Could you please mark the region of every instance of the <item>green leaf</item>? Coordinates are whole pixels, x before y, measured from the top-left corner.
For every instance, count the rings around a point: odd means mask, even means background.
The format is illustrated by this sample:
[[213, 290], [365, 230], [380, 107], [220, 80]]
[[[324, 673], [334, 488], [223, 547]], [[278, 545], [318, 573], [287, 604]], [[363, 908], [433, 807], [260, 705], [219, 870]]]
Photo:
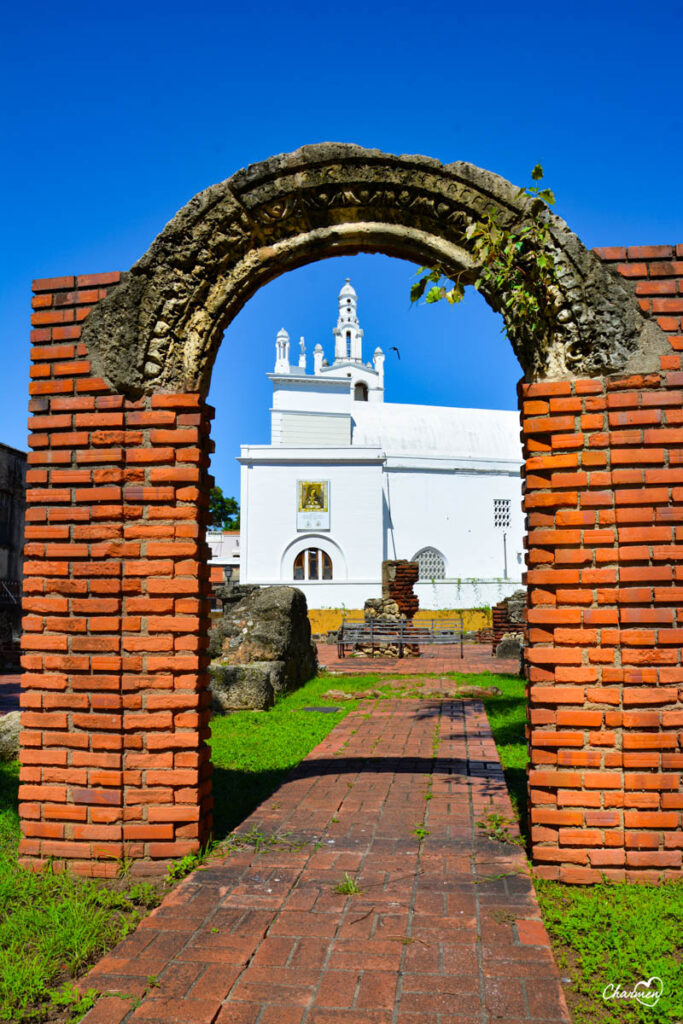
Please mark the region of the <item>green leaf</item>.
[[447, 291], [445, 296], [450, 305], [461, 302], [463, 298], [465, 291], [464, 287], [457, 282], [450, 291]]
[[430, 304], [440, 301], [443, 296], [443, 288], [439, 286], [435, 285], [430, 289], [425, 298], [425, 301]]
[[424, 277], [413, 284], [410, 290], [410, 298], [411, 302], [415, 302], [419, 300], [424, 293], [427, 282], [427, 277]]
[[552, 190], [548, 188], [538, 191], [538, 197], [543, 200], [549, 205], [553, 205], [556, 201], [555, 196]]
[[543, 169], [541, 164], [537, 163], [532, 170], [531, 175], [532, 180], [537, 181], [543, 178]]

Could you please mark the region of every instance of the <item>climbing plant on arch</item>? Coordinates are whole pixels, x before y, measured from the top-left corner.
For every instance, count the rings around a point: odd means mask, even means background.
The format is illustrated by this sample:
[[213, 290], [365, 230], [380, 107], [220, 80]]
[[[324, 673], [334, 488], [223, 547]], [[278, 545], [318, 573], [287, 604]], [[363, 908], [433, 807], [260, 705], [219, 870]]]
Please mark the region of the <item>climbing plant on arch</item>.
[[[341, 253], [383, 252], [465, 277], [473, 268], [467, 228], [495, 204], [501, 223], [524, 220], [527, 199], [507, 181], [467, 164], [442, 165], [426, 157], [397, 157], [348, 145], [322, 144], [256, 164], [196, 196], [170, 223], [128, 273], [59, 278], [35, 283], [25, 607], [22, 779], [23, 858], [34, 865], [53, 857], [84, 873], [113, 873], [124, 850], [142, 873], [150, 863], [188, 853], [209, 837], [211, 826], [206, 637], [209, 617], [206, 544], [211, 410], [205, 403], [214, 357], [226, 326], [260, 285], [296, 266]], [[533, 856], [541, 874], [577, 882], [610, 877], [655, 877], [681, 868], [681, 693], [679, 532], [683, 527], [683, 438], [680, 301], [681, 248], [589, 253], [561, 219], [549, 214], [551, 255], [557, 272], [556, 317], [542, 338], [515, 323], [507, 329], [525, 375], [520, 385], [529, 537], [529, 674]], [[487, 301], [506, 315], [503, 297], [482, 286]]]

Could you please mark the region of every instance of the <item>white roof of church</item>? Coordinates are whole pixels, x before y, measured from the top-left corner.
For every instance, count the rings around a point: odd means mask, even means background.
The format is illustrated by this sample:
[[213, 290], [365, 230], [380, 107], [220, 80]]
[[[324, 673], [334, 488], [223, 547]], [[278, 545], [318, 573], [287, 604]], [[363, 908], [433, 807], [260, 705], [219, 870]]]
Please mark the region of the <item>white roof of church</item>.
[[382, 448], [388, 456], [407, 455], [449, 458], [466, 458], [521, 461], [520, 423], [518, 411], [489, 410], [387, 403], [353, 402], [352, 414], [355, 425], [353, 432], [353, 446], [368, 446]]

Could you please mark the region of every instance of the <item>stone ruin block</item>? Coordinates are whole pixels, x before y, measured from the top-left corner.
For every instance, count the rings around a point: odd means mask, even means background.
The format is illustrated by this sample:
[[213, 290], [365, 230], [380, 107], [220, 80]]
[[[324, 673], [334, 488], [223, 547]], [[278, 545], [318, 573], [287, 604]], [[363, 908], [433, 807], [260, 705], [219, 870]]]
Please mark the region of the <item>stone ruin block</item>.
[[293, 690], [316, 675], [318, 667], [316, 646], [312, 641], [305, 596], [298, 588], [283, 586], [261, 587], [228, 585], [218, 594], [223, 603], [223, 614], [210, 635], [210, 684], [213, 712], [221, 713], [244, 708], [266, 709], [272, 706], [277, 692]]

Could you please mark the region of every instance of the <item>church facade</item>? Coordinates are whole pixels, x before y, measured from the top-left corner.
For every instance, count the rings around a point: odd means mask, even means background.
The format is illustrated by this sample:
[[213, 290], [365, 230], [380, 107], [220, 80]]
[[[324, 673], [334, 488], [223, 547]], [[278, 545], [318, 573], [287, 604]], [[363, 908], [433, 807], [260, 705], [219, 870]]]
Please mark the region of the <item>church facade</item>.
[[356, 292], [347, 279], [339, 294], [333, 361], [329, 363], [320, 343], [314, 349], [311, 373], [302, 337], [296, 364], [291, 363], [290, 338], [284, 329], [277, 334], [271, 417], [271, 444], [241, 446], [241, 498], [240, 579], [242, 583], [295, 585], [304, 591], [310, 608], [361, 609], [367, 598], [381, 596], [381, 562], [386, 559], [412, 559], [420, 564], [420, 581], [416, 588], [422, 609], [468, 608], [495, 603], [521, 586], [524, 527], [521, 505], [519, 420], [517, 412], [385, 403], [385, 355], [379, 347], [365, 363]]

